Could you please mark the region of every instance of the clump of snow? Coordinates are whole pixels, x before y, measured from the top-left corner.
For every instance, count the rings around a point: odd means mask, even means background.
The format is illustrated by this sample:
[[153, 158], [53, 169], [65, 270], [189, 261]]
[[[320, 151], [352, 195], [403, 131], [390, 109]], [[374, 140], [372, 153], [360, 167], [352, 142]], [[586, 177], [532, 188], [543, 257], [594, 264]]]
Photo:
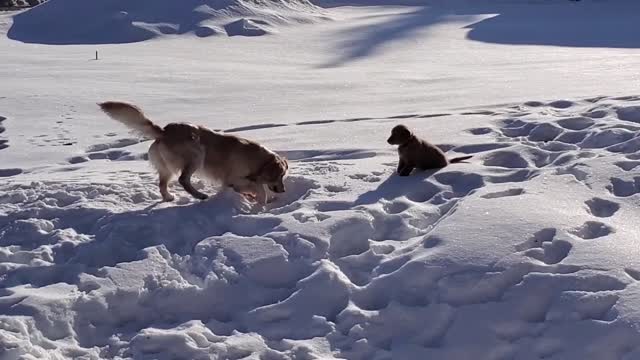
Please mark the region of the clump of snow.
[[97, 44], [138, 42], [162, 36], [189, 34], [194, 34], [199, 37], [207, 37], [218, 34], [226, 34], [230, 36], [255, 36], [264, 35], [274, 31], [275, 26], [293, 23], [308, 23], [324, 18], [320, 9], [307, 0], [160, 0], [149, 0], [132, 2], [124, 0], [110, 0], [97, 2], [77, 0], [51, 0], [46, 3], [13, 16], [13, 23], [7, 35], [12, 39], [28, 43], [57, 44]]
[[259, 23], [258, 21], [243, 18], [233, 22], [225, 25], [225, 30], [229, 36], [259, 36], [267, 34], [267, 30], [261, 28], [261, 24], [262, 25], [268, 24], [264, 22]]

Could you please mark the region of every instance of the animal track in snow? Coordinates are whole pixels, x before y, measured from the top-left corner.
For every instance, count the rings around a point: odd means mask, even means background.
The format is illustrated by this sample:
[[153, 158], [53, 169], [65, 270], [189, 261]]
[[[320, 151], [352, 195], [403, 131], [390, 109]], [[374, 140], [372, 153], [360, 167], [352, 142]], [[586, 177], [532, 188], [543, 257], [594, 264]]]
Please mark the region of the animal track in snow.
[[478, 128], [474, 128], [467, 130], [470, 133], [474, 135], [485, 135], [493, 132], [495, 131], [491, 128], [487, 127], [482, 127]]
[[530, 166], [527, 160], [519, 153], [515, 151], [505, 150], [501, 150], [499, 151], [495, 151], [487, 155], [484, 160], [484, 166], [493, 166], [507, 168], [526, 168]]
[[565, 100], [559, 100], [551, 102], [548, 105], [555, 108], [560, 109], [566, 109], [575, 105], [575, 103], [571, 101]]
[[640, 123], [640, 106], [630, 106], [628, 107], [621, 107], [616, 110], [617, 117], [621, 120], [628, 121], [636, 123]]
[[611, 183], [606, 188], [614, 195], [618, 197], [628, 197], [637, 194], [640, 190], [640, 177], [635, 177], [631, 180], [627, 181], [616, 177], [610, 179]]
[[394, 201], [387, 202], [383, 204], [383, 208], [387, 213], [392, 214], [397, 214], [405, 211], [411, 207], [410, 203], [398, 200], [392, 200]]
[[497, 168], [501, 171], [493, 171], [498, 175], [488, 175], [486, 178], [487, 181], [491, 183], [499, 183], [522, 182], [527, 181], [535, 177], [540, 173], [537, 170], [523, 169], [516, 170]]
[[563, 133], [563, 129], [551, 123], [543, 123], [533, 127], [528, 135], [528, 139], [532, 141], [540, 142], [544, 142], [551, 141], [555, 139]]
[[598, 119], [606, 117], [609, 113], [608, 111], [604, 110], [593, 109], [583, 114], [584, 116], [589, 117], [594, 119]]
[[474, 111], [464, 112], [460, 114], [462, 115], [493, 115], [497, 114], [493, 111], [487, 110], [476, 110], [478, 111]]
[[579, 237], [583, 239], [588, 240], [594, 239], [606, 236], [614, 232], [614, 229], [607, 225], [601, 222], [595, 221], [587, 221], [581, 226], [571, 230], [570, 233]]
[[616, 162], [613, 164], [626, 171], [630, 171], [634, 169], [639, 166], [640, 166], [640, 161], [618, 161], [620, 162]]
[[628, 268], [624, 270], [632, 279], [636, 281], [640, 281], [640, 271], [633, 269]]
[[224, 132], [230, 133], [246, 131], [271, 128], [287, 126], [287, 124], [269, 123], [265, 124], [261, 124], [238, 127], [224, 130]]
[[133, 138], [122, 138], [114, 141], [113, 142], [97, 144], [92, 145], [87, 148], [88, 153], [104, 151], [104, 150], [115, 149], [130, 146], [139, 143], [141, 139]]
[[538, 231], [532, 235], [529, 239], [524, 242], [520, 244], [516, 245], [516, 249], [520, 251], [527, 250], [533, 248], [537, 248], [542, 247], [542, 244], [546, 242], [551, 242], [557, 234], [557, 229], [553, 228], [546, 228]]
[[620, 204], [612, 201], [600, 198], [595, 197], [586, 201], [585, 204], [587, 205], [589, 212], [593, 215], [597, 217], [610, 217], [614, 215], [620, 208]]
[[560, 239], [553, 239], [556, 235], [556, 229], [543, 229], [537, 233], [524, 244], [519, 245], [520, 248], [527, 246], [530, 247], [524, 251], [525, 255], [543, 262], [548, 265], [558, 264], [568, 256], [573, 246], [569, 241]]
[[556, 121], [562, 128], [569, 130], [583, 130], [588, 128], [594, 125], [596, 123], [593, 119], [586, 117], [571, 117], [567, 118]]
[[[532, 114], [527, 117], [512, 117], [501, 120], [497, 132], [499, 140], [515, 140], [552, 152], [558, 152], [574, 150], [583, 151], [587, 149], [605, 149], [611, 152], [622, 153], [634, 153], [640, 151], [640, 127], [628, 123], [628, 121], [636, 120], [640, 121], [640, 106], [619, 108], [610, 114], [607, 109], [612, 106], [604, 103], [588, 111], [582, 116], [565, 117], [558, 120], [549, 121], [550, 113], [556, 116], [560, 116], [549, 109], [561, 109], [568, 105], [574, 106], [579, 104], [562, 100], [545, 105], [538, 106], [542, 120], [531, 120]], [[472, 129], [468, 132], [482, 134], [483, 131]], [[493, 131], [489, 128], [485, 128], [488, 134]], [[613, 121], [608, 117], [617, 117]]]
[[487, 199], [493, 199], [505, 197], [516, 196], [522, 195], [525, 191], [521, 188], [512, 188], [514, 189], [510, 189], [502, 191], [494, 192], [482, 195], [481, 196], [482, 198]]
[[83, 163], [92, 160], [104, 160], [119, 161], [142, 160], [148, 160], [148, 154], [146, 153], [135, 155], [129, 151], [121, 150], [109, 150], [111, 151], [97, 152], [89, 153], [88, 155], [84, 155], [76, 156], [72, 157], [67, 160], [70, 164], [74, 164]]
[[296, 123], [296, 125], [310, 125], [323, 124], [332, 123], [336, 121], [337, 120], [313, 120], [311, 121], [307, 121]]

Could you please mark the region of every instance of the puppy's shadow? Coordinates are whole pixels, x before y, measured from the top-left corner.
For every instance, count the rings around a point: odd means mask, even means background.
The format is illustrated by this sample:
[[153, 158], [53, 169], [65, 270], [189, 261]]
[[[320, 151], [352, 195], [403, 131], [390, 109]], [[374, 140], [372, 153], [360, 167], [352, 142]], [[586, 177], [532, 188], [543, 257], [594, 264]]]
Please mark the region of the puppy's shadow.
[[400, 176], [396, 173], [392, 174], [375, 189], [362, 194], [355, 200], [354, 205], [367, 205], [376, 203], [381, 200], [391, 200], [406, 195], [417, 188], [429, 186], [429, 183], [424, 182], [442, 169], [430, 169], [432, 170], [418, 171], [414, 171], [408, 176]]

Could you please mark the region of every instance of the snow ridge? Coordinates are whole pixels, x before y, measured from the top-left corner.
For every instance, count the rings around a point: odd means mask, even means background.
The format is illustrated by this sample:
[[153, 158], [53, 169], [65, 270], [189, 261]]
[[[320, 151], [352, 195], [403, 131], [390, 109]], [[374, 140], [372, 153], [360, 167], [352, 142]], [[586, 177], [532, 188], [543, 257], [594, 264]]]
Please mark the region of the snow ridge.
[[191, 34], [200, 37], [207, 37], [219, 34], [225, 34], [229, 36], [258, 36], [274, 32], [277, 25], [314, 22], [324, 18], [320, 9], [307, 0], [166, 0], [158, 1], [148, 0], [132, 2], [124, 0], [112, 0], [96, 2], [88, 2], [80, 0], [52, 0], [14, 16], [12, 25], [8, 32], [8, 38], [28, 43], [53, 44], [101, 44], [138, 42], [164, 36]]

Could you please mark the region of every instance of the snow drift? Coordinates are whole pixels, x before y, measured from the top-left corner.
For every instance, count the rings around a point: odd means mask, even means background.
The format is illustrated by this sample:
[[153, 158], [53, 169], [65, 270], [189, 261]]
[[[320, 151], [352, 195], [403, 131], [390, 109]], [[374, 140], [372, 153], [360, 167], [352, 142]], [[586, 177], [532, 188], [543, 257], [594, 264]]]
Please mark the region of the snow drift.
[[[395, 155], [342, 153], [330, 160], [302, 152], [285, 152], [292, 160], [287, 192], [265, 209], [251, 210], [233, 193], [223, 192], [204, 202], [194, 202], [184, 193], [176, 205], [156, 203], [160, 198], [147, 173], [128, 180], [123, 173], [110, 182], [29, 181], [29, 174], [14, 176], [15, 181], [0, 187], [0, 275], [0, 342], [8, 359], [30, 358], [243, 359], [405, 359], [428, 358], [451, 359], [636, 359], [639, 353], [638, 341], [640, 254], [636, 243], [638, 228], [627, 220], [638, 218], [639, 178], [633, 171], [640, 165], [640, 97], [631, 96], [521, 103], [442, 116], [445, 123], [456, 117], [485, 116], [485, 125], [466, 128], [447, 149], [456, 154], [474, 154], [473, 162], [406, 177], [394, 176]], [[402, 117], [402, 121], [425, 132], [437, 118], [416, 114]], [[89, 175], [91, 163], [108, 165], [109, 172], [119, 168], [117, 161], [94, 159], [82, 165]], [[136, 161], [128, 161], [124, 168], [134, 168]]]
[[28, 43], [55, 44], [95, 44], [139, 42], [165, 35], [194, 34], [202, 38], [218, 34], [253, 36], [266, 34], [273, 31], [275, 25], [310, 22], [321, 18], [320, 9], [306, 0], [149, 0], [136, 1], [118, 0], [94, 1], [71, 0], [52, 0], [14, 16], [14, 22], [8, 33], [9, 38]]
[[[637, 50], [629, 48], [552, 47], [554, 39], [533, 40], [522, 30], [523, 45], [501, 45], [490, 30], [485, 41], [470, 41], [468, 25], [491, 29], [487, 16], [439, 16], [447, 9], [349, 8], [326, 10], [339, 21], [251, 41], [230, 41], [220, 36], [203, 41], [190, 35], [142, 44], [109, 46], [110, 58], [87, 62], [95, 46], [34, 46], [0, 38], [0, 50], [7, 66], [0, 67], [0, 114], [0, 359], [284, 360], [329, 359], [634, 360], [640, 358], [640, 229], [634, 221], [640, 216], [640, 99], [636, 93], [629, 69], [638, 68]], [[263, 142], [291, 159], [286, 193], [264, 209], [251, 209], [235, 194], [224, 192], [200, 203], [178, 188], [176, 203], [160, 203], [155, 176], [144, 159], [149, 145], [100, 113], [94, 103], [114, 97], [138, 103], [157, 121], [192, 121]], [[405, 177], [394, 176], [397, 154], [385, 141], [390, 128], [402, 122], [454, 155], [473, 154], [471, 162]], [[614, 5], [625, 1], [560, 2], [515, 0], [532, 13], [538, 8]], [[261, 18], [247, 16], [223, 21], [225, 31], [263, 27]], [[351, 49], [340, 68], [315, 68]], [[595, 22], [586, 12], [576, 11], [584, 24]], [[12, 19], [0, 13], [0, 29]], [[216, 190], [198, 182], [209, 195]], [[544, 17], [531, 18], [544, 27]]]

